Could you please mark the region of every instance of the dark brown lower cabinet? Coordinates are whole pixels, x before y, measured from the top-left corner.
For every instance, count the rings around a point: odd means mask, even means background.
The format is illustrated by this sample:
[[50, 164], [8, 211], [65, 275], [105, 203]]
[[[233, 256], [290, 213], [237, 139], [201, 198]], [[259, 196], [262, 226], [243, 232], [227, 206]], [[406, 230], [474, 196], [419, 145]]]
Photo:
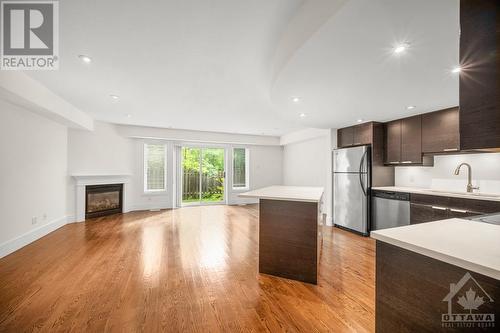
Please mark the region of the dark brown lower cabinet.
[[465, 218], [480, 215], [484, 214], [483, 213], [470, 211], [457, 209], [449, 209], [448, 212], [448, 218]]
[[410, 224], [416, 224], [446, 219], [448, 218], [448, 209], [435, 206], [412, 203], [410, 205]]
[[465, 218], [478, 215], [500, 212], [500, 202], [483, 200], [438, 196], [419, 194], [410, 194], [410, 224], [415, 224], [440, 220], [451, 218]]

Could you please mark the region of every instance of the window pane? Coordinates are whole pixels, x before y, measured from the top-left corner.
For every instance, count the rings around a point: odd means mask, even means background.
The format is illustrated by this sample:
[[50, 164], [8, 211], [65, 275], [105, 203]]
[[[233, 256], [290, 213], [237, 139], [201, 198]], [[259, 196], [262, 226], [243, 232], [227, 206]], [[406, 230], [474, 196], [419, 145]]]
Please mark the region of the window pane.
[[145, 175], [146, 180], [145, 189], [149, 191], [160, 190], [165, 190], [165, 145], [155, 144], [145, 144], [145, 168], [146, 166]]
[[237, 188], [238, 187], [246, 187], [246, 149], [244, 148], [235, 148], [233, 151], [233, 187]]

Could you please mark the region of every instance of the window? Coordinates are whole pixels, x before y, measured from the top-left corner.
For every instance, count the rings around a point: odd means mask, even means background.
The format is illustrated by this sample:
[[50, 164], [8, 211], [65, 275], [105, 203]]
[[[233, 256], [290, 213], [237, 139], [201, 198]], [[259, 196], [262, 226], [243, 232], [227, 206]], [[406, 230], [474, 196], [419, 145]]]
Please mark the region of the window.
[[248, 149], [242, 148], [233, 148], [233, 188], [238, 189], [248, 188], [248, 175], [249, 171], [248, 164]]
[[144, 144], [144, 192], [165, 191], [166, 189], [166, 150], [165, 145], [161, 144]]

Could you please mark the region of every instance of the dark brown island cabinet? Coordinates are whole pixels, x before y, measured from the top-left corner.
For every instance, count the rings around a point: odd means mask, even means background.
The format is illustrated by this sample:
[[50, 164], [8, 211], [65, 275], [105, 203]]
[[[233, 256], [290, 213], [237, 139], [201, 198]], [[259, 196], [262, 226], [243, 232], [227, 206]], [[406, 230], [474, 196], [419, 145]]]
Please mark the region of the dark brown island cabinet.
[[240, 197], [253, 198], [259, 198], [259, 273], [267, 274], [313, 284], [317, 284], [319, 255], [322, 243], [322, 234], [323, 218], [321, 214], [321, 209], [323, 197], [323, 188], [287, 186], [272, 186], [239, 194]]
[[425, 333], [448, 332], [498, 332], [498, 319], [500, 315], [500, 307], [497, 302], [500, 298], [500, 282], [497, 278], [476, 272], [470, 269], [461, 267], [382, 241], [377, 240], [376, 246], [376, 333], [413, 332]]
[[479, 150], [477, 149], [500, 151], [500, 82], [499, 71], [500, 61], [499, 57], [500, 37], [500, 0], [460, 0], [460, 65], [462, 69], [459, 80], [460, 130], [460, 150]]

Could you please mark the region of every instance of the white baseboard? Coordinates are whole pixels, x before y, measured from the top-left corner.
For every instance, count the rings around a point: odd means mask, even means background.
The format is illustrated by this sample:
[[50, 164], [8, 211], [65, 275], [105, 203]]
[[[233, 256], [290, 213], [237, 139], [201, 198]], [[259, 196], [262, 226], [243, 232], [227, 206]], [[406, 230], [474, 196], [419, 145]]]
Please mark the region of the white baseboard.
[[328, 226], [333, 226], [333, 218], [327, 215], [326, 219], [326, 223], [324, 223]]
[[1, 244], [0, 245], [0, 258], [5, 256], [20, 249], [25, 246], [50, 233], [67, 224], [67, 217], [65, 216], [50, 222], [13, 239], [7, 241]]
[[69, 224], [72, 223], [76, 223], [76, 217], [73, 215], [68, 215], [66, 219], [67, 222], [65, 223]]
[[135, 211], [152, 210], [165, 209], [169, 209], [173, 208], [171, 206], [167, 204], [151, 203], [144, 203], [142, 204], [131, 205], [129, 208], [129, 209], [130, 212]]

